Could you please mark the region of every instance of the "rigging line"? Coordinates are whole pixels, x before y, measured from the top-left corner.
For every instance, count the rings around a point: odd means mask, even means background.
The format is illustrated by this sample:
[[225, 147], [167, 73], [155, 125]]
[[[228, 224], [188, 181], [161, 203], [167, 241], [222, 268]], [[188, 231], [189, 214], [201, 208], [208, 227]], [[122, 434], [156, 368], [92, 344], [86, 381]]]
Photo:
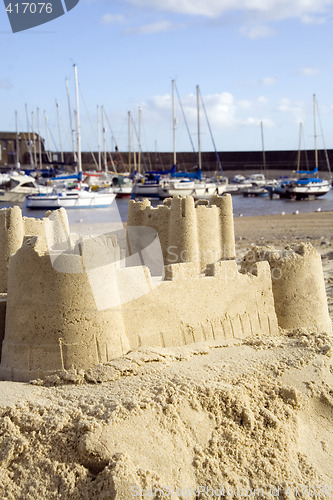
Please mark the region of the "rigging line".
[[92, 157], [97, 170], [97, 171], [99, 170], [99, 166], [96, 159], [91, 147], [88, 139], [87, 136], [86, 136], [83, 128], [81, 128], [82, 135], [83, 135], [85, 140], [87, 143]]
[[194, 145], [190, 132], [188, 124], [186, 118], [182, 103], [180, 99], [180, 96], [177, 87], [175, 83], [175, 87], [177, 95], [181, 109], [182, 113], [189, 136], [193, 151], [197, 158], [197, 162], [198, 160], [198, 155], [195, 149]]
[[219, 167], [221, 172], [223, 172], [223, 170], [219, 155], [217, 151], [215, 143], [212, 132], [208, 118], [205, 106], [202, 95], [200, 89], [199, 89], [201, 101], [205, 115], [208, 127], [211, 137], [215, 152]]
[[[85, 110], [88, 117], [88, 121], [91, 129], [94, 140], [97, 142], [96, 132], [93, 128], [92, 125], [92, 121], [89, 112], [87, 108], [85, 99], [82, 91], [80, 85], [79, 86], [79, 90], [81, 99], [82, 99]], [[98, 171], [99, 167], [94, 154], [92, 150], [91, 146], [87, 137], [84, 133], [83, 127], [81, 125], [81, 131], [86, 141], [95, 165]]]
[[110, 151], [106, 153], [106, 159], [108, 155], [110, 159], [110, 162], [112, 166], [114, 173], [117, 173], [116, 166], [113, 159], [111, 152]]
[[67, 147], [71, 142], [70, 131], [70, 129], [65, 127], [62, 119], [60, 113], [59, 115], [59, 119], [60, 125], [65, 137], [65, 142], [67, 143]]
[[316, 105], [316, 108], [318, 117], [320, 128], [323, 144], [325, 156], [326, 161], [329, 173], [331, 174], [331, 171], [329, 159], [326, 147], [325, 142], [323, 131], [320, 114], [319, 113], [318, 102], [316, 98], [317, 107]]
[[53, 145], [56, 151], [58, 151], [58, 147], [55, 140], [53, 135], [51, 131], [50, 132], [50, 128], [49, 131], [48, 131], [50, 135]]
[[305, 159], [307, 170], [309, 170], [309, 167], [308, 154], [305, 142], [305, 136], [304, 129], [303, 126], [301, 131], [304, 147]]
[[119, 155], [124, 171], [126, 170], [124, 161], [121, 153], [119, 150], [119, 148], [115, 137], [113, 131], [107, 114], [106, 113], [104, 108], [103, 107], [104, 114], [105, 116], [110, 129], [112, 137], [114, 141], [116, 149]]
[[92, 120], [88, 110], [84, 96], [81, 88], [79, 84], [79, 90], [81, 99], [82, 99], [85, 110], [88, 117], [88, 121], [90, 126], [94, 141], [97, 142], [97, 137], [95, 128], [92, 125]]
[[[139, 136], [133, 119], [132, 117], [132, 122], [133, 128], [136, 138], [138, 141], [139, 143]], [[147, 170], [147, 164], [145, 159], [145, 155], [141, 149], [141, 156], [143, 160], [143, 165], [144, 163], [145, 170]]]
[[[147, 148], [147, 142], [146, 133], [143, 120], [142, 121], [142, 117], [141, 120], [143, 132], [144, 140]], [[149, 169], [152, 170], [152, 164], [149, 151], [149, 148], [147, 152], [149, 167]]]
[[45, 110], [44, 111], [44, 124], [46, 137], [45, 140], [45, 145], [46, 149], [45, 150], [49, 164], [50, 163], [52, 162], [52, 155], [50, 147], [50, 137], [48, 117]]

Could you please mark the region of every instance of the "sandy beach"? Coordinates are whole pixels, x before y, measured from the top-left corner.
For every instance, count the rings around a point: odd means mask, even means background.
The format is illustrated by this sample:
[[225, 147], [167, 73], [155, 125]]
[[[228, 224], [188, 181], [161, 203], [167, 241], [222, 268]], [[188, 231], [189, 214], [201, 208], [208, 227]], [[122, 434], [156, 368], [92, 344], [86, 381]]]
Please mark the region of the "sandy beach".
[[[31, 383], [0, 382], [0, 499], [62, 499], [67, 500], [151, 498], [281, 498], [333, 498], [333, 338], [327, 334], [300, 329], [296, 331], [281, 331], [277, 337], [266, 336], [218, 342], [209, 341], [180, 348], [141, 348], [111, 362], [80, 373], [68, 373]], [[278, 249], [302, 241], [310, 241], [321, 254], [330, 314], [333, 319], [333, 212], [308, 213], [234, 218], [238, 262], [253, 245], [275, 245]], [[73, 232], [99, 234], [109, 230], [105, 224], [70, 226]]]

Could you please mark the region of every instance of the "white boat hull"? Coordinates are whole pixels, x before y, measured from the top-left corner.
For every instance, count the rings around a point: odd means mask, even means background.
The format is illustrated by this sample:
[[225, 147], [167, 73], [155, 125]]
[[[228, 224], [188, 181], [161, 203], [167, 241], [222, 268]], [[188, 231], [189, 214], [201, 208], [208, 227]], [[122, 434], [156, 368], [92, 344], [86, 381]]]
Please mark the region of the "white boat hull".
[[133, 187], [131, 186], [124, 186], [120, 187], [114, 187], [112, 188], [114, 193], [115, 193], [117, 198], [130, 197], [132, 193]]
[[195, 188], [195, 183], [193, 182], [171, 181], [172, 182], [167, 182], [161, 185], [158, 192], [160, 198], [163, 199], [175, 196], [186, 196], [193, 195]]
[[150, 185], [146, 184], [142, 183], [144, 184], [136, 184], [133, 186], [132, 193], [134, 196], [141, 197], [159, 197], [159, 186], [158, 184]]
[[0, 202], [9, 203], [23, 203], [27, 195], [32, 194], [31, 192], [27, 191], [23, 193], [22, 192], [8, 191], [4, 190], [0, 190]]
[[322, 196], [323, 196], [329, 192], [331, 188], [329, 181], [324, 180], [321, 182], [309, 182], [308, 184], [302, 185], [297, 184], [297, 182], [293, 182], [288, 184], [285, 184], [284, 187], [279, 187], [274, 190], [273, 193], [277, 193], [281, 198], [296, 199], [316, 198]]
[[73, 191], [52, 194], [48, 195], [31, 195], [27, 197], [27, 208], [32, 209], [57, 209], [62, 207], [67, 209], [74, 208], [101, 208], [110, 206], [117, 196], [113, 193], [105, 192], [78, 191], [72, 190]]
[[9, 176], [10, 180], [9, 186], [1, 187], [0, 190], [0, 203], [13, 203], [22, 204], [27, 196], [35, 194], [38, 195], [41, 193], [46, 194], [52, 192], [52, 188], [43, 186], [39, 186], [33, 178], [29, 176], [15, 173]]
[[225, 191], [225, 186], [223, 185], [210, 184], [197, 187], [194, 188], [192, 196], [196, 199], [201, 199], [208, 200], [214, 195], [219, 195], [224, 193]]

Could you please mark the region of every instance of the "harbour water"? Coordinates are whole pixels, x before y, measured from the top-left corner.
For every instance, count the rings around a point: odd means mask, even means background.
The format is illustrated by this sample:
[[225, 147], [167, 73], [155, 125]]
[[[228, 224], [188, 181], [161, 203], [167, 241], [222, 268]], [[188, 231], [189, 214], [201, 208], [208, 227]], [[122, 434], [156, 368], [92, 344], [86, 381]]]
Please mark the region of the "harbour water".
[[[295, 201], [295, 200], [274, 199], [272, 200], [268, 197], [244, 197], [240, 195], [232, 195], [234, 214], [235, 217], [244, 216], [267, 215], [274, 214], [302, 212], [329, 211], [333, 211], [333, 190], [331, 190], [324, 196], [314, 200]], [[129, 199], [117, 199], [109, 208], [84, 209], [70, 209], [67, 211], [70, 224], [76, 224], [80, 223], [84, 224], [116, 222], [126, 222]], [[45, 217], [46, 210], [29, 210], [24, 203], [21, 207], [23, 216], [39, 218]], [[162, 203], [161, 201], [152, 199], [150, 203], [154, 206]], [[0, 204], [1, 209], [12, 205], [9, 204]]]

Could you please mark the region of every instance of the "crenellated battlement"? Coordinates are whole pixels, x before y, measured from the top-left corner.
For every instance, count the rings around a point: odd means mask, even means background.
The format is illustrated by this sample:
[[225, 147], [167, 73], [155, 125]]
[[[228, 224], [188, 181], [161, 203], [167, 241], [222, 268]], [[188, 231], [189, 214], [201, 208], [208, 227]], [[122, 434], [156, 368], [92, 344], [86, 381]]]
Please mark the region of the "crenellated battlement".
[[235, 258], [235, 245], [232, 202], [230, 193], [220, 196], [213, 196], [211, 200], [203, 204], [201, 199], [197, 204], [192, 197], [175, 197], [165, 200], [164, 204], [154, 208], [147, 199], [138, 202], [131, 200], [129, 204], [128, 219], [128, 226], [146, 226], [154, 228], [159, 234], [165, 265], [181, 262], [194, 262], [200, 273], [210, 264], [220, 260], [229, 260]]

